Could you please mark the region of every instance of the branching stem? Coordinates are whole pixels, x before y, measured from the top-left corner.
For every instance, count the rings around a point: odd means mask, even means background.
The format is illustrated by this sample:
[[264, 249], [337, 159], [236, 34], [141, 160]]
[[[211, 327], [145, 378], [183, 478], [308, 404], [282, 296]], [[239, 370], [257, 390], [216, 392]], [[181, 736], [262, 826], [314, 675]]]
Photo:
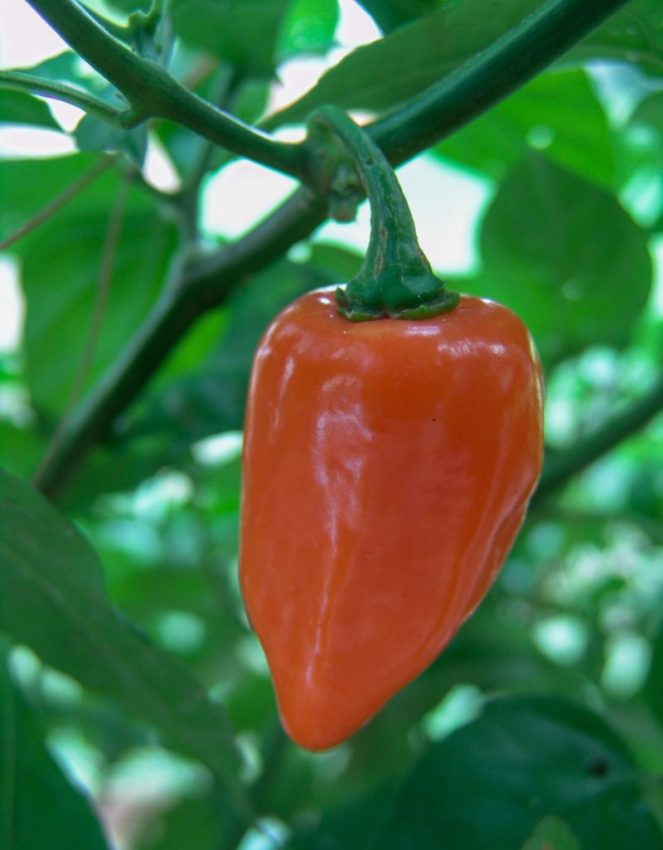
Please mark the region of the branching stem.
[[[237, 242], [205, 257], [192, 259], [181, 268], [118, 361], [71, 418], [65, 438], [42, 475], [42, 490], [52, 496], [67, 482], [90, 449], [108, 434], [114, 420], [129, 406], [176, 345], [201, 315], [220, 304], [244, 279], [285, 254], [290, 247], [306, 237], [325, 219], [324, 201], [303, 187], [262, 223]], [[393, 165], [401, 163], [476, 117], [554, 60], [627, 1], [625, 0], [545, 0], [536, 12], [488, 49], [424, 92], [421, 96], [372, 125], [368, 130]], [[29, 0], [47, 19], [56, 18], [55, 27], [77, 50], [80, 40], [86, 41], [88, 15], [79, 28], [81, 11], [72, 0]], [[104, 49], [95, 67], [103, 73], [108, 58], [115, 68], [130, 53], [121, 75], [142, 71], [144, 62], [120, 44], [122, 53], [104, 43]], [[155, 76], [141, 81], [141, 86], [156, 85], [156, 100], [170, 92], [172, 80], [162, 71], [154, 71]], [[94, 59], [95, 48], [93, 43], [81, 45], [84, 58]], [[130, 98], [134, 91], [123, 88], [117, 73], [112, 80]], [[576, 466], [568, 465], [564, 474], [572, 474]], [[96, 23], [103, 40], [110, 38]]]
[[104, 28], [75, 0], [27, 0], [30, 4], [75, 51], [121, 92], [133, 108], [134, 114], [144, 119], [151, 117], [173, 120], [237, 154], [299, 178], [305, 178], [303, 146], [278, 141], [226, 113], [191, 92], [175, 79], [158, 63], [140, 56]]

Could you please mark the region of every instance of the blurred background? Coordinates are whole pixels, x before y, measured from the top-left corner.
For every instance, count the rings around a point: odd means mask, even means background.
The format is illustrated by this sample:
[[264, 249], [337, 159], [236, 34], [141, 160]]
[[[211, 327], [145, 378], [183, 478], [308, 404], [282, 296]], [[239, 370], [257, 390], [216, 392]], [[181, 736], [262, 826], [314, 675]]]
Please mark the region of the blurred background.
[[[314, 286], [347, 280], [357, 268], [368, 239], [368, 208], [350, 225], [328, 223], [272, 267], [256, 275], [197, 325], [64, 493], [61, 504], [100, 553], [109, 598], [152, 642], [183, 662], [233, 720], [263, 821], [244, 838], [241, 850], [275, 847], [365, 847], [356, 825], [376, 799], [381, 806], [421, 757], [472, 725], [487, 697], [538, 694], [571, 700], [605, 718], [627, 744], [639, 787], [661, 819], [663, 746], [663, 393], [663, 52], [655, 43], [634, 53], [580, 48], [466, 128], [398, 170], [426, 254], [452, 287], [502, 301], [522, 315], [534, 333], [546, 370], [547, 473], [515, 548], [492, 592], [440, 659], [351, 741], [325, 754], [307, 754], [289, 743], [280, 731], [265, 659], [243, 613], [236, 576], [242, 414], [252, 353], [266, 323], [288, 301]], [[42, 226], [0, 254], [0, 465], [24, 480], [33, 475], [73, 389], [93, 313], [101, 249], [121, 178], [111, 169]], [[220, 849], [222, 794], [209, 768], [180, 754], [128, 709], [44, 664], [24, 645], [8, 650], [11, 673], [44, 731], [48, 752], [74, 784], [92, 798], [112, 844], [121, 850]], [[181, 188], [193, 142], [186, 132], [161, 124], [146, 135], [139, 165], [142, 183], [132, 185], [109, 293], [85, 384], [89, 387], [115, 359], [155, 298], [176, 239], [172, 220], [154, 215], [155, 198]], [[355, 48], [379, 40], [382, 29], [354, 0], [316, 4], [293, 0], [280, 22], [272, 73], [242, 71], [238, 93], [250, 120], [295, 101]], [[0, 100], [0, 240], [8, 236], [81, 175], [110, 143], [81, 132], [79, 109], [48, 100], [51, 121], [4, 122]], [[211, 162], [200, 181], [200, 243], [211, 248], [241, 236], [289, 195], [295, 182], [250, 162]], [[72, 54], [22, 0], [4, 0], [0, 37], [2, 68], [27, 67]], [[181, 75], [216, 63], [204, 41], [183, 28], [173, 62]], [[282, 138], [301, 138], [301, 126], [281, 127]], [[468, 763], [480, 776], [483, 762], [469, 750]], [[118, 14], [127, 3], [91, 6]], [[95, 76], [79, 63], [80, 78]]]

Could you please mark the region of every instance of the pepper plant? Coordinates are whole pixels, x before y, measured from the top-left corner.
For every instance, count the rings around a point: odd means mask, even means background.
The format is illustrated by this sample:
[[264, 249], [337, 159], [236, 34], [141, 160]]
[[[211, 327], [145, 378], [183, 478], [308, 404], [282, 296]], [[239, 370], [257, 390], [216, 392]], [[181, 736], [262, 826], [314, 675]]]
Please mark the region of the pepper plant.
[[[0, 248], [18, 277], [26, 312], [19, 343], [0, 352], [0, 848], [152, 848], [450, 848], [460, 850], [663, 848], [663, 556], [661, 248], [663, 244], [663, 16], [659, 0], [362, 0], [381, 36], [336, 60], [308, 91], [285, 107], [271, 107], [275, 73], [299, 57], [332, 55], [339, 11], [337, 0], [88, 0], [25, 0], [69, 47], [34, 67], [0, 69], [0, 124], [48, 129], [71, 138], [73, 153], [43, 158], [4, 154], [0, 160]], [[541, 357], [547, 390], [547, 441], [543, 471], [516, 544], [496, 585], [445, 651], [356, 734], [327, 753], [308, 753], [283, 734], [265, 660], [246, 618], [237, 583], [241, 432], [252, 360], [262, 334], [285, 306], [316, 288], [340, 286], [338, 322], [454, 321], [458, 293], [502, 303], [529, 327]], [[438, 168], [460, 170], [482, 186], [486, 197], [477, 226], [477, 262], [462, 273], [435, 275], [417, 247], [410, 215], [391, 204], [398, 189], [390, 169], [422, 155]], [[295, 179], [292, 195], [232, 241], [209, 231], [203, 207], [209, 182], [247, 160]], [[353, 219], [367, 188], [373, 207], [374, 230], [363, 258], [319, 235], [320, 224]], [[460, 495], [425, 545], [440, 553], [464, 515]], [[344, 147], [357, 136], [387, 159], [379, 179]], [[164, 190], [145, 163], [158, 149], [176, 179]], [[467, 426], [492, 446], [498, 424], [482, 414]], [[47, 106], [58, 101], [79, 109], [73, 127]], [[454, 197], [438, 197], [439, 211], [455, 209]], [[293, 582], [279, 606], [302, 593]], [[486, 409], [467, 395], [462, 410]], [[385, 227], [403, 239], [384, 242]]]

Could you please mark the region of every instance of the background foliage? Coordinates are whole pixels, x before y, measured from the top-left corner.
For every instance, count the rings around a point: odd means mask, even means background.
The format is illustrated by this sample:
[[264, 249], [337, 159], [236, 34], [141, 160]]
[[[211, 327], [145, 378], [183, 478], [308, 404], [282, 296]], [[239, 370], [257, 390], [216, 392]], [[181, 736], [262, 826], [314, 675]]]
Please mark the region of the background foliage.
[[[56, 158], [0, 158], [0, 240], [7, 238], [78, 180], [87, 181], [73, 199], [6, 250], [17, 266], [27, 310], [19, 349], [0, 353], [0, 703], [0, 847], [25, 850], [57, 847], [220, 850], [225, 847], [343, 848], [496, 850], [663, 849], [663, 417], [663, 135], [663, 18], [658, 0], [635, 0], [534, 80], [430, 150], [427, 160], [471, 174], [488, 189], [475, 235], [477, 262], [451, 285], [511, 305], [530, 325], [544, 360], [547, 385], [547, 467], [516, 548], [491, 594], [441, 658], [352, 740], [327, 754], [309, 755], [289, 743], [280, 731], [265, 663], [243, 615], [236, 579], [240, 431], [252, 353], [263, 329], [280, 307], [310, 288], [349, 279], [360, 263], [356, 252], [315, 238], [247, 279], [195, 324], [51, 506], [28, 482], [57, 439], [57, 423], [131, 348], [131, 341], [188, 251], [223, 247], [219, 238], [201, 231], [201, 193], [232, 157], [179, 125], [159, 120], [127, 131], [87, 115], [71, 132], [78, 152]], [[384, 37], [341, 58], [299, 101], [266, 115], [273, 76], [293, 57], [325, 56], [334, 49], [339, 10], [334, 0], [171, 0], [166, 26], [116, 31], [146, 56], [171, 44], [170, 71], [197, 92], [270, 129], [298, 125], [315, 105], [329, 102], [378, 115], [402, 104], [490, 43], [537, 5], [533, 0], [365, 1]], [[34, 73], [114, 103], [110, 84], [67, 52], [43, 63]], [[63, 130], [45, 102], [21, 91], [0, 88], [1, 124]], [[162, 192], [142, 172], [148, 144], [159, 143], [180, 179], [179, 192]], [[87, 4], [119, 26], [145, 2], [95, 1]]]

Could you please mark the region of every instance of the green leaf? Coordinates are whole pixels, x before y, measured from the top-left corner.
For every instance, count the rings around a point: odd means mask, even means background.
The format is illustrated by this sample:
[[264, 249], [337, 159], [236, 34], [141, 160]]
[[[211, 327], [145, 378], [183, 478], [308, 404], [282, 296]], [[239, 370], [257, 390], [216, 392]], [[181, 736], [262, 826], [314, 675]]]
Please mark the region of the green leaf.
[[45, 449], [45, 444], [34, 428], [20, 427], [8, 421], [0, 419], [0, 465], [19, 477], [29, 477], [36, 469]]
[[[29, 160], [0, 160], [0, 185], [2, 189], [2, 203], [0, 203], [0, 239], [4, 239], [28, 221], [40, 210], [80, 178], [98, 162], [98, 157], [87, 154], [75, 154], [59, 157]], [[101, 191], [95, 183], [86, 189], [82, 199], [89, 204], [93, 201], [100, 206], [108, 204], [108, 184], [103, 185]]]
[[416, 18], [421, 17], [441, 5], [442, 0], [357, 0], [360, 4], [373, 18], [383, 32], [389, 32]]
[[511, 96], [434, 148], [436, 155], [470, 167], [491, 177], [500, 178], [532, 148], [543, 148], [550, 159], [584, 177], [606, 187], [614, 183], [614, 160], [611, 135], [605, 114], [586, 73], [577, 69], [542, 74]]
[[536, 827], [533, 833], [521, 850], [582, 850], [576, 838], [566, 823], [559, 818], [552, 816], [547, 816]]
[[610, 18], [570, 53], [570, 58], [578, 60], [619, 60], [637, 65], [643, 71], [657, 75], [663, 75], [663, 26], [661, 26], [661, 0], [631, 0], [622, 10]]
[[[102, 257], [115, 198], [120, 190], [119, 177], [114, 173], [108, 172], [95, 183], [94, 199], [105, 189], [103, 201], [92, 203], [92, 197], [86, 193], [16, 246], [21, 259], [21, 281], [27, 301], [25, 332], [26, 373], [33, 402], [38, 409], [52, 414], [63, 410], [80, 369], [100, 284]], [[114, 256], [112, 275], [86, 386], [90, 386], [116, 358], [155, 300], [161, 288], [175, 243], [174, 226], [160, 219], [155, 205], [139, 189], [131, 189], [122, 216], [121, 233]]]
[[105, 850], [108, 846], [89, 802], [81, 792], [73, 786], [44, 745], [43, 735], [27, 705], [11, 681], [5, 661], [0, 661], [0, 813], [0, 846], [5, 850], [51, 850], [55, 847], [83, 848], [87, 850]]
[[292, 0], [283, 21], [277, 52], [280, 61], [301, 54], [325, 54], [332, 45], [339, 15], [337, 0]]
[[483, 274], [479, 281], [464, 283], [465, 288], [480, 292], [509, 306], [524, 319], [532, 331], [544, 361], [551, 363], [579, 351], [591, 344], [622, 346], [628, 342], [649, 295], [652, 272], [646, 237], [611, 194], [583, 181], [537, 154], [530, 154], [502, 183], [484, 218], [481, 234]]
[[0, 470], [0, 629], [15, 641], [31, 648], [45, 662], [93, 690], [118, 701], [131, 713], [162, 730], [169, 745], [198, 760], [235, 783], [239, 759], [223, 709], [211, 703], [196, 681], [169, 655], [160, 650], [110, 605], [103, 588], [101, 565], [92, 547], [42, 496], [26, 484]]
[[299, 100], [267, 119], [265, 126], [269, 127], [300, 122], [317, 106], [330, 103], [346, 109], [386, 110], [419, 93], [423, 89], [447, 74], [512, 27], [537, 6], [536, 0], [514, 0], [508, 4], [495, 0], [469, 0], [465, 2], [445, 3], [441, 8], [400, 28], [384, 38], [355, 50], [320, 78], [317, 84]]
[[62, 130], [53, 117], [48, 107], [44, 102], [33, 96], [19, 91], [12, 91], [0, 88], [0, 124], [32, 125], [49, 129]]
[[566, 822], [583, 847], [607, 850], [660, 850], [663, 837], [643, 797], [640, 779], [623, 741], [602, 718], [573, 703], [553, 697], [496, 700], [487, 704], [482, 715], [428, 750], [416, 763], [390, 810], [390, 817], [372, 847], [388, 850], [412, 846], [420, 850], [439, 850], [442, 846], [460, 850], [512, 850], [523, 845], [543, 818], [553, 814]]
[[288, 6], [287, 0], [193, 0], [172, 0], [171, 16], [176, 33], [187, 43], [206, 50], [213, 55], [234, 65], [244, 74], [271, 75], [274, 68], [274, 55], [281, 23]]

